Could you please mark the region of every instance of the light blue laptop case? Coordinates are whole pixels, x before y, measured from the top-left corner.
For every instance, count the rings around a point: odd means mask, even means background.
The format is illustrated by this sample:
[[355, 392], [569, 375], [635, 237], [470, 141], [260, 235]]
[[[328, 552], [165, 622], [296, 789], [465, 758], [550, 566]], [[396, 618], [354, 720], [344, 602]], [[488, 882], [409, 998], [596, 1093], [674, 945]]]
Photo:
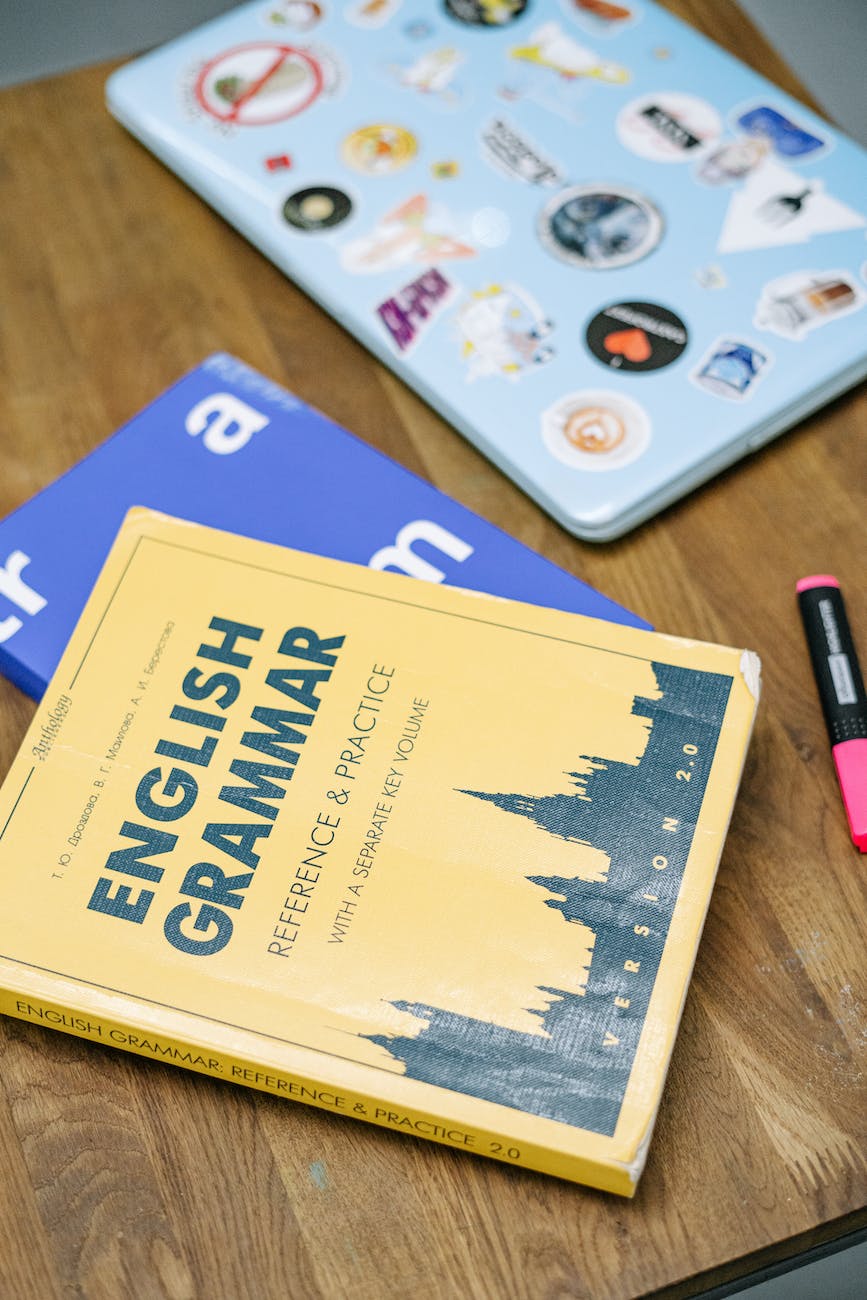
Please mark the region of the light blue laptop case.
[[117, 71], [107, 83], [108, 108], [126, 127], [569, 530], [592, 541], [617, 537], [867, 374], [867, 155], [822, 120], [661, 9], [645, 0], [266, 0], [241, 7]]

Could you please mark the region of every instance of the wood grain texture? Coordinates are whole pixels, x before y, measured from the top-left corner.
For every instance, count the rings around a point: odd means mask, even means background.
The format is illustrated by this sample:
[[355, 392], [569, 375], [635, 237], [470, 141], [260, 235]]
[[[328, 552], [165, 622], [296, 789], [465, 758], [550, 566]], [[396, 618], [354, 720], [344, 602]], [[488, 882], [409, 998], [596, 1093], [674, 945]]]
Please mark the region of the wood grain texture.
[[[0, 100], [0, 514], [7, 513], [63, 471], [211, 350], [232, 351], [528, 544], [671, 632], [753, 647], [765, 661], [763, 701], [643, 1181], [633, 1203], [508, 1168], [7, 1020], [0, 1025], [0, 1295], [21, 1298], [344, 1297], [588, 1297], [685, 1296], [866, 1222], [867, 968], [864, 939], [867, 867], [849, 843], [792, 593], [803, 572], [836, 571], [847, 592], [856, 640], [866, 647], [867, 393], [850, 394], [621, 542], [595, 548], [568, 536], [114, 123], [102, 107], [103, 67], [6, 91]], [[679, 0], [670, 7], [796, 94], [799, 85], [731, 3]], [[32, 703], [0, 680], [0, 771], [5, 772], [32, 713]]]

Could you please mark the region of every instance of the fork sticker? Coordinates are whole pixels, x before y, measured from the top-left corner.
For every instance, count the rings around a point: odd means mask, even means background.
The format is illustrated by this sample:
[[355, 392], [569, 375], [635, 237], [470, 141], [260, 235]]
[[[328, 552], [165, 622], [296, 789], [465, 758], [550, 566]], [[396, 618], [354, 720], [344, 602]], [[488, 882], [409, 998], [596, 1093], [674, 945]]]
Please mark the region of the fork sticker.
[[823, 181], [807, 179], [768, 157], [732, 194], [717, 247], [718, 253], [731, 253], [801, 243], [823, 234], [859, 228], [867, 224], [864, 216], [825, 191]]

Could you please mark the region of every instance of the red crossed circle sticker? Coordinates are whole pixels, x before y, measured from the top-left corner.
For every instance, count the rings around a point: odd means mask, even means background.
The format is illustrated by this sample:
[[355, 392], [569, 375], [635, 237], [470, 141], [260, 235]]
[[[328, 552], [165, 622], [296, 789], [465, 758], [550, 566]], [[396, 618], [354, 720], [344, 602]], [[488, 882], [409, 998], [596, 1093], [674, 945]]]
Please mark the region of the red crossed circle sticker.
[[272, 124], [294, 116], [310, 106], [323, 90], [324, 78], [321, 66], [308, 51], [272, 42], [254, 42], [225, 51], [207, 63], [200, 72], [195, 85], [195, 97], [205, 112], [221, 121], [250, 126]]

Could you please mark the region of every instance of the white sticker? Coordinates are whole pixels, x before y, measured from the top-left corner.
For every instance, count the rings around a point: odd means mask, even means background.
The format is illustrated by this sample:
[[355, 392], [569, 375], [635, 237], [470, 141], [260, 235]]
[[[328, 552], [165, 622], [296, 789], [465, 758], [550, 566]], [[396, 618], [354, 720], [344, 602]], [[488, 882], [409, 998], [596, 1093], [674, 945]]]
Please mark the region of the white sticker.
[[225, 51], [202, 66], [195, 83], [194, 93], [197, 103], [207, 114], [221, 123], [253, 127], [284, 121], [304, 111], [323, 93], [334, 90], [339, 79], [336, 61], [325, 51], [264, 41], [257, 41]]
[[790, 341], [801, 341], [811, 331], [859, 309], [864, 305], [866, 295], [850, 272], [843, 270], [824, 271], [799, 271], [778, 278], [763, 287], [753, 322], [758, 328], [771, 331]]
[[617, 85], [623, 84], [629, 80], [629, 73], [624, 67], [600, 57], [596, 52], [581, 44], [565, 32], [557, 22], [550, 21], [533, 32], [527, 45], [514, 47], [509, 54], [516, 61], [544, 68], [560, 77], [569, 79], [586, 78]]
[[803, 243], [818, 235], [859, 228], [867, 225], [865, 217], [826, 192], [822, 181], [805, 177], [785, 167], [772, 158], [767, 158], [731, 196], [718, 245], [719, 253], [731, 253]]
[[555, 355], [549, 339], [554, 327], [537, 302], [518, 285], [507, 283], [489, 285], [473, 293], [456, 314], [456, 321], [462, 344], [462, 358], [468, 366], [467, 378], [471, 381], [483, 377], [498, 376], [514, 380], [548, 362]]
[[666, 90], [640, 97], [625, 106], [618, 115], [616, 123], [618, 134], [624, 146], [639, 156], [661, 163], [694, 162], [716, 143], [722, 131], [722, 122], [715, 108], [706, 101], [684, 93]]
[[456, 235], [456, 223], [443, 204], [430, 204], [426, 195], [419, 193], [381, 217], [370, 233], [347, 243], [341, 250], [341, 263], [347, 271], [359, 274], [381, 272], [414, 263], [430, 265], [447, 260], [471, 258], [476, 255], [476, 247]]

